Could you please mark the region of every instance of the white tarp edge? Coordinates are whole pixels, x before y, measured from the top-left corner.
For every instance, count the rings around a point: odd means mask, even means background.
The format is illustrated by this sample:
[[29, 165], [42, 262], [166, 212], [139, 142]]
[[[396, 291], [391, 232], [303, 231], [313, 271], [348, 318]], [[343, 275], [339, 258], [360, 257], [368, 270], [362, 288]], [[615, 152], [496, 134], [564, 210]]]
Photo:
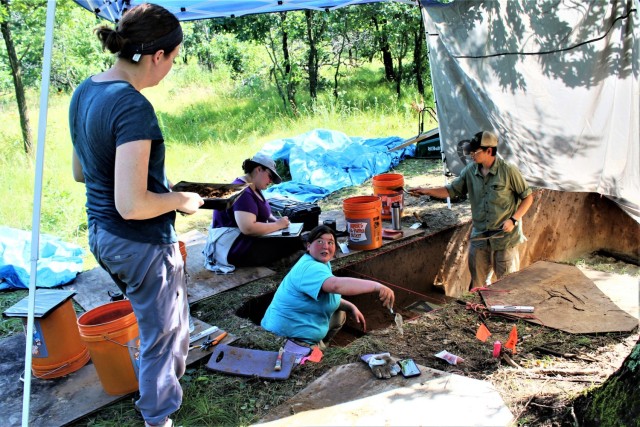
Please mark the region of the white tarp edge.
[[611, 197], [636, 219], [640, 221], [640, 97], [638, 79], [640, 70], [638, 1], [569, 2], [560, 0], [503, 0], [499, 1], [456, 1], [442, 5], [423, 4], [441, 140], [449, 170], [457, 175], [467, 160], [460, 153], [459, 144], [485, 128], [495, 129], [501, 138], [499, 154], [519, 167], [530, 183], [542, 187], [567, 191], [595, 192]]

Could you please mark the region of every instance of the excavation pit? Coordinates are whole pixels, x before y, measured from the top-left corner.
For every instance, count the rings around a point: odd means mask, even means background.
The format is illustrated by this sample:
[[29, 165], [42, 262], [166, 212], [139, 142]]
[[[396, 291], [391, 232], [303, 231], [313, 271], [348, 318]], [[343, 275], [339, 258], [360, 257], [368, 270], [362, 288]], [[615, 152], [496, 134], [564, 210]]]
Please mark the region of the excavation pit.
[[[468, 291], [470, 286], [470, 277], [467, 266], [468, 240], [471, 224], [466, 222], [432, 233], [427, 232], [396, 244], [391, 250], [385, 246], [377, 250], [367, 251], [364, 259], [349, 263], [349, 257], [333, 261], [335, 275], [355, 277], [376, 280], [392, 288], [396, 295], [395, 311], [401, 314], [406, 322]], [[571, 193], [548, 190], [537, 190], [535, 194], [535, 201], [524, 221], [524, 232], [529, 240], [520, 246], [521, 268], [526, 267], [538, 261], [571, 262], [585, 255], [600, 251], [637, 265], [639, 257], [640, 228], [638, 224], [612, 201], [593, 193]], [[357, 306], [365, 317], [368, 331], [395, 326], [394, 315], [387, 309], [383, 308], [374, 294], [346, 297]], [[259, 325], [266, 309], [272, 300], [274, 291], [246, 301], [235, 313]], [[346, 345], [365, 333], [360, 326], [350, 319], [335, 340], [336, 345]]]

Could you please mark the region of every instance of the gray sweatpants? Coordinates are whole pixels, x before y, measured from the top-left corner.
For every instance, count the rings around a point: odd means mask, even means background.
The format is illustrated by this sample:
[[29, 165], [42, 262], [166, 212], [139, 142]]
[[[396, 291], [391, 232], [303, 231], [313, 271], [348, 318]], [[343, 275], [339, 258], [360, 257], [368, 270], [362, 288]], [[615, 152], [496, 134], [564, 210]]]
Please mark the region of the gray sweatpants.
[[131, 302], [138, 323], [140, 339], [139, 382], [140, 397], [136, 404], [148, 424], [159, 424], [180, 407], [182, 400], [182, 390], [178, 380], [185, 372], [189, 341], [188, 304], [183, 261], [177, 244], [160, 245], [136, 242], [118, 237], [94, 225], [89, 231], [89, 247], [99, 263], [111, 276], [118, 286]]

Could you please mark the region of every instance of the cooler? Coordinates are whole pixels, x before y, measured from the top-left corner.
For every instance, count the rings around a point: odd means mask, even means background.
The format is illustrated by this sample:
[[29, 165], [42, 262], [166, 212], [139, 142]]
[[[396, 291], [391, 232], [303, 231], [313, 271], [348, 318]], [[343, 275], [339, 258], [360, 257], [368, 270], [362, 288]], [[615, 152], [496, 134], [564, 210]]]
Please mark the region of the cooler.
[[292, 223], [304, 223], [302, 231], [309, 231], [319, 225], [319, 217], [322, 209], [316, 204], [296, 201], [292, 199], [276, 198], [272, 198], [267, 200], [274, 216], [287, 216]]

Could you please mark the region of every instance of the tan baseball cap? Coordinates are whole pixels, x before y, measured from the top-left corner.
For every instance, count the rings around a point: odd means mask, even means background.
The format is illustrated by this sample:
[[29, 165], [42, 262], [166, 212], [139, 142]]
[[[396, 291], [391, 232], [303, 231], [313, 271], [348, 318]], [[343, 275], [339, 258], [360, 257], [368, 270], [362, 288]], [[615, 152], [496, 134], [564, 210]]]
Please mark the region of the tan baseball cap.
[[482, 147], [482, 148], [493, 147], [497, 147], [498, 143], [498, 138], [496, 134], [490, 131], [482, 131], [475, 134], [474, 136], [464, 148], [464, 152], [468, 154], [469, 153], [477, 150]]

